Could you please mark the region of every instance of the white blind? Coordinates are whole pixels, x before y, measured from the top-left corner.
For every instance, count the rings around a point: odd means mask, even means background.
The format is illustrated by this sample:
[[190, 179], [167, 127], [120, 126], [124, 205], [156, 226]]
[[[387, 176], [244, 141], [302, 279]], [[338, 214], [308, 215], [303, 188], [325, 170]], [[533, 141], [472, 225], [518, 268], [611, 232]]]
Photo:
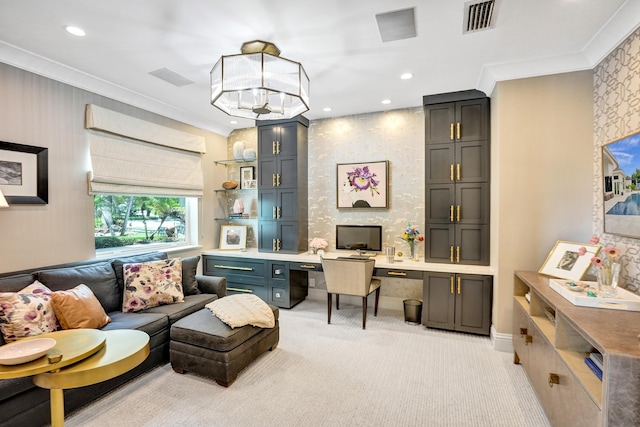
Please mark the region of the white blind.
[[85, 127], [92, 130], [88, 135], [92, 170], [88, 175], [89, 194], [113, 194], [188, 197], [201, 197], [203, 193], [203, 181], [201, 155], [204, 150], [204, 138], [178, 131], [124, 115], [93, 105], [87, 105]]

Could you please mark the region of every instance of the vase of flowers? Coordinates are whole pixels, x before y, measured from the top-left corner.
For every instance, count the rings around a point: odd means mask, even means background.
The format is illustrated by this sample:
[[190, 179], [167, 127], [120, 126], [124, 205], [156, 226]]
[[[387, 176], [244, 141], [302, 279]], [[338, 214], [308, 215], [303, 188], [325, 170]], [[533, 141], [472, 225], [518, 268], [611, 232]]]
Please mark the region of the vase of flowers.
[[310, 254], [316, 254], [318, 250], [326, 248], [328, 246], [328, 242], [324, 239], [323, 238], [315, 237], [310, 241], [309, 246], [310, 250]]
[[[620, 253], [620, 249], [613, 246], [606, 246], [603, 251], [604, 255], [603, 257], [597, 256], [592, 258], [591, 263], [595, 269], [598, 285], [598, 289], [602, 297], [607, 298], [615, 298], [617, 295], [617, 289], [621, 267]], [[598, 237], [594, 236], [589, 242], [596, 245], [599, 241]]]
[[405, 241], [409, 244], [410, 258], [413, 261], [418, 261], [418, 248], [419, 242], [424, 241], [424, 237], [420, 234], [419, 230], [411, 225], [409, 222], [406, 229], [402, 234], [400, 238]]

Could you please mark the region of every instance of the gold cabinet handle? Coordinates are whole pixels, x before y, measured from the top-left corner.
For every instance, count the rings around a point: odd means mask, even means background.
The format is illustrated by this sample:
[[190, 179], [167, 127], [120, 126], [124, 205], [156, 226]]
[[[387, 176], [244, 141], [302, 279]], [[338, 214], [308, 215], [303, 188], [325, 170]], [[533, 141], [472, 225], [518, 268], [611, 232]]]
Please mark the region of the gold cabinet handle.
[[277, 239], [277, 250], [280, 251], [281, 249], [281, 240], [279, 239]]
[[452, 163], [450, 166], [450, 181], [454, 182], [454, 166]]
[[533, 338], [532, 336], [527, 334], [526, 336], [525, 334], [525, 342], [526, 344], [524, 345], [528, 345], [528, 344], [533, 342]]
[[460, 181], [461, 179], [461, 166], [458, 162], [458, 164], [456, 164], [456, 170], [457, 180]]
[[454, 141], [454, 123], [451, 123], [450, 126], [450, 140]]
[[520, 328], [520, 335], [522, 336], [527, 335], [528, 331], [528, 329], [526, 328]]
[[454, 221], [454, 205], [450, 205], [450, 213], [449, 217], [451, 223], [452, 222]]
[[277, 214], [275, 205], [272, 209], [272, 219], [277, 219]]
[[460, 295], [461, 291], [461, 278], [459, 275], [457, 278], [457, 294]]
[[457, 221], [460, 222], [461, 214], [461, 206], [459, 205], [457, 205], [456, 214]]
[[450, 276], [450, 293], [453, 294], [454, 294], [454, 276]]
[[457, 122], [456, 130], [457, 132], [457, 139], [459, 140], [461, 137], [461, 123], [459, 122]]
[[272, 187], [276, 187], [276, 174], [272, 174]]
[[392, 276], [404, 276], [408, 275], [404, 272], [389, 271], [388, 273], [387, 271], [387, 275]]
[[460, 246], [456, 246], [456, 262], [459, 263], [460, 261]]
[[280, 141], [277, 141], [276, 144], [276, 154], [280, 154]]
[[450, 246], [450, 262], [453, 263], [454, 261], [454, 246]]
[[300, 265], [300, 268], [310, 269], [314, 269], [317, 268], [313, 265]]
[[559, 379], [559, 375], [555, 373], [549, 373], [548, 384], [549, 382], [549, 387], [553, 387], [554, 383], [555, 384], [559, 385], [560, 383]]
[[278, 186], [278, 188], [281, 184], [281, 176], [278, 172], [278, 174], [276, 174], [276, 186]]
[[245, 293], [253, 293], [253, 290], [240, 288], [229, 287], [225, 288], [230, 291], [240, 292]]
[[274, 141], [272, 141], [272, 154], [274, 154], [275, 156], [276, 152], [276, 142]]
[[277, 219], [281, 218], [281, 207], [277, 207], [277, 213], [276, 218], [279, 218]]
[[253, 268], [247, 267], [228, 266], [226, 265], [214, 265], [215, 268], [226, 269], [233, 270], [252, 271], [253, 271]]
[[272, 251], [275, 252], [276, 252], [277, 248], [276, 243], [276, 239], [272, 239]]

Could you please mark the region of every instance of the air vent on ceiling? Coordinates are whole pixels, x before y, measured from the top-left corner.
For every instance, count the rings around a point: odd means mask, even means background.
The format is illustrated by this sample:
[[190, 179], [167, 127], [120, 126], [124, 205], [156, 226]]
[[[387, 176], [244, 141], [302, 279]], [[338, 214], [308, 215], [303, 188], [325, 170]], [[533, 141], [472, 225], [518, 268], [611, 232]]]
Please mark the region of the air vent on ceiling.
[[195, 83], [187, 78], [173, 71], [166, 68], [162, 68], [148, 73], [154, 76], [169, 83], [179, 87]]
[[382, 42], [387, 42], [404, 39], [416, 37], [416, 28], [415, 23], [414, 8], [410, 8], [406, 9], [400, 10], [375, 15]]
[[497, 12], [497, 0], [476, 0], [465, 3], [464, 10], [463, 33], [468, 33], [493, 28], [495, 24]]

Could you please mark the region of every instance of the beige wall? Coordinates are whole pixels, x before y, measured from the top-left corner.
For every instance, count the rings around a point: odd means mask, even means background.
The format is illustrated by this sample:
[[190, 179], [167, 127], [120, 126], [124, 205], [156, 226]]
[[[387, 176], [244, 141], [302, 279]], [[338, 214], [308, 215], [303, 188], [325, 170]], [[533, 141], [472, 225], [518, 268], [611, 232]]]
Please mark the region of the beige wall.
[[199, 243], [205, 247], [212, 247], [214, 234], [213, 213], [213, 170], [210, 166], [213, 160], [226, 157], [226, 138], [76, 88], [0, 63], [0, 141], [45, 147], [49, 149], [49, 203], [45, 205], [12, 205], [9, 209], [0, 209], [0, 272], [4, 272], [91, 258], [95, 257], [93, 227], [93, 201], [87, 192], [86, 174], [89, 169], [89, 154], [84, 125], [84, 111], [86, 103], [92, 103], [162, 125], [204, 136], [208, 152], [203, 158], [205, 189], [199, 213], [200, 223]]
[[493, 242], [492, 263], [495, 267], [493, 326], [498, 333], [511, 333], [513, 275], [515, 270], [538, 270], [556, 241], [561, 240], [585, 242], [590, 239], [592, 226], [593, 132], [593, 79], [591, 71], [570, 73], [502, 82], [498, 83], [492, 95], [492, 236]]

